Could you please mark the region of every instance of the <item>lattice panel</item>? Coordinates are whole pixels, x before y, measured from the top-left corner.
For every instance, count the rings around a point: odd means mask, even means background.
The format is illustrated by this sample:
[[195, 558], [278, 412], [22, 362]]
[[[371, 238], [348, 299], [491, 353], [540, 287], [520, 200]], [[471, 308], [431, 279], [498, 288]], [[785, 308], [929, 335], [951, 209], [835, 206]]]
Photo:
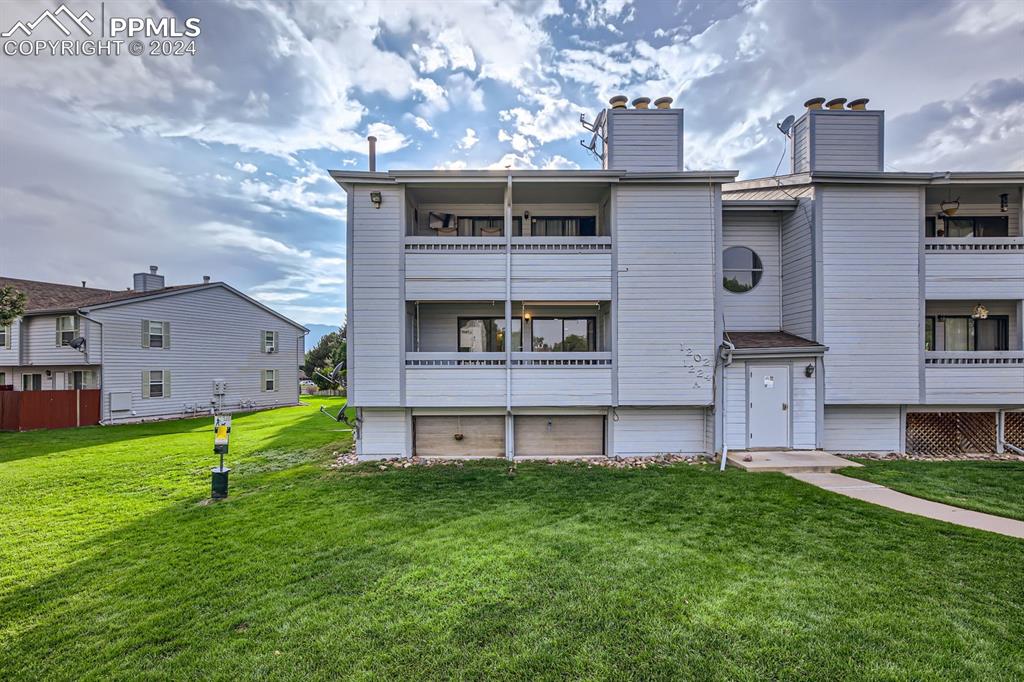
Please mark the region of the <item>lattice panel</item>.
[[1024, 450], [1024, 412], [1008, 412], [1004, 414], [1004, 441]]
[[955, 455], [967, 453], [989, 453], [995, 451], [996, 441], [996, 414], [989, 412], [958, 412], [916, 413], [912, 412], [907, 414], [907, 449], [910, 454], [938, 456]]

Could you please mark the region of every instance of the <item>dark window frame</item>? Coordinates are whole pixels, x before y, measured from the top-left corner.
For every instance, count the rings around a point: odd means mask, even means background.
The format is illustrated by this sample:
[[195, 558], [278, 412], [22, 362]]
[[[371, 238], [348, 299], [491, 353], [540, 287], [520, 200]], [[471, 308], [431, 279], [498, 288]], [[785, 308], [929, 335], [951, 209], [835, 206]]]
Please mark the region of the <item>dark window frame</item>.
[[[598, 237], [598, 219], [596, 214], [580, 214], [578, 215], [534, 215], [530, 217], [531, 232], [531, 236], [576, 237]], [[534, 227], [538, 221], [562, 221], [561, 230], [563, 234], [553, 235], [544, 234], [542, 235], [534, 234]], [[577, 234], [565, 234], [567, 221], [577, 221], [576, 230]], [[590, 234], [584, 234], [584, 222], [588, 224], [592, 223], [592, 229], [587, 228], [586, 232], [593, 232]], [[518, 232], [512, 232], [517, 236], [522, 236], [522, 225], [521, 223]]]
[[[530, 333], [531, 339], [531, 352], [597, 352], [597, 316], [532, 316]], [[565, 340], [565, 322], [583, 320], [587, 322], [587, 343], [588, 349], [583, 351], [553, 350], [542, 351], [535, 348], [535, 343], [533, 322], [540, 321], [554, 321], [559, 319], [562, 323], [562, 331], [561, 340], [557, 343], [562, 344]]]
[[[486, 322], [494, 322], [499, 321], [504, 322], [504, 316], [458, 316], [456, 330], [456, 346], [457, 352], [463, 352], [467, 353], [478, 352], [505, 352], [504, 344], [503, 340], [501, 349], [492, 351], [486, 350], [482, 351], [462, 350], [461, 341], [461, 330], [465, 321], [471, 321], [480, 320]], [[519, 342], [518, 351], [515, 347], [512, 352], [520, 352], [523, 347], [523, 328], [522, 317], [518, 316], [514, 316], [511, 318], [513, 329], [510, 335], [515, 336], [515, 323], [519, 321]], [[492, 337], [488, 335], [484, 338], [488, 340]]]
[[[944, 323], [948, 319], [963, 319], [967, 320], [968, 346], [967, 350], [949, 350], [945, 348], [945, 325], [943, 329], [944, 350], [940, 352], [992, 352], [1005, 351], [1009, 349], [1009, 315], [991, 315], [983, 319], [975, 318], [970, 314], [944, 315], [926, 315], [925, 320], [926, 335], [925, 340], [925, 350], [935, 350], [934, 347], [937, 343], [938, 322], [940, 317]], [[1003, 348], [978, 350], [977, 345], [977, 324], [984, 321], [992, 321], [1000, 324], [998, 332], [999, 338], [997, 345]], [[929, 324], [932, 328], [932, 342], [933, 348], [928, 349], [928, 341], [927, 337]]]
[[[763, 277], [765, 270], [763, 261], [755, 250], [749, 247], [742, 245], [735, 245], [724, 248], [722, 252], [723, 273], [722, 286], [727, 292], [737, 294], [745, 294], [756, 289]], [[729, 268], [725, 267], [726, 254], [730, 251], [736, 249], [743, 249], [753, 254], [755, 266], [749, 269]], [[731, 272], [738, 273], [750, 273], [752, 283], [750, 287], [742, 290], [738, 290], [731, 288], [727, 283], [729, 279], [726, 274]]]
[[[989, 216], [956, 215], [943, 217], [943, 237], [948, 238], [997, 238], [1009, 236], [1009, 217], [1005, 215], [993, 216]], [[971, 221], [970, 235], [964, 236], [950, 237], [950, 221], [961, 222]], [[1000, 221], [1000, 225], [999, 234], [992, 235], [988, 234], [979, 235], [979, 221], [990, 222]], [[992, 226], [982, 226], [982, 231], [988, 229], [992, 229]]]

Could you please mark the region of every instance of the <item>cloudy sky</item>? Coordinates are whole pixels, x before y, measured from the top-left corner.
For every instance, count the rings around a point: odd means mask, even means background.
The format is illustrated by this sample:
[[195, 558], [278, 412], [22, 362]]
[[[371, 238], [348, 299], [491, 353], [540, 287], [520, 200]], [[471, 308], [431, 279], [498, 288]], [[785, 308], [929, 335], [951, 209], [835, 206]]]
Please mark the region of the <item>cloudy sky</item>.
[[[193, 56], [0, 56], [0, 275], [119, 288], [129, 285], [131, 273], [156, 263], [171, 283], [195, 282], [205, 273], [231, 283], [302, 323], [339, 324], [344, 315], [345, 196], [327, 175], [327, 169], [366, 169], [365, 135], [377, 134], [382, 169], [499, 167], [591, 168], [597, 165], [580, 146], [579, 113], [593, 115], [612, 94], [671, 96], [686, 110], [686, 163], [691, 169], [737, 168], [745, 178], [772, 174], [784, 149], [774, 124], [811, 96], [868, 97], [887, 113], [886, 162], [888, 170], [1024, 169], [1024, 1], [970, 0], [951, 2], [722, 0], [715, 2], [616, 0], [539, 0], [471, 2], [195, 2], [107, 0], [106, 16], [199, 17], [202, 30]], [[0, 2], [0, 33], [59, 2]], [[67, 0], [70, 9], [100, 14], [99, 2]]]

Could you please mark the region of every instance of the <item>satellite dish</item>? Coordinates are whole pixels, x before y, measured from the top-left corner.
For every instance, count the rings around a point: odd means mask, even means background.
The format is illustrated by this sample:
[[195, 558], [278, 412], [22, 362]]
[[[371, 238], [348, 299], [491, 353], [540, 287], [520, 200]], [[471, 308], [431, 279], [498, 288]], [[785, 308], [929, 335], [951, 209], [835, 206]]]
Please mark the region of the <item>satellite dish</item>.
[[86, 339], [80, 336], [73, 339], [69, 342], [69, 346], [74, 349], [84, 353], [86, 345]]
[[781, 123], [777, 123], [777, 127], [780, 131], [784, 135], [788, 137], [795, 121], [795, 115], [789, 115]]

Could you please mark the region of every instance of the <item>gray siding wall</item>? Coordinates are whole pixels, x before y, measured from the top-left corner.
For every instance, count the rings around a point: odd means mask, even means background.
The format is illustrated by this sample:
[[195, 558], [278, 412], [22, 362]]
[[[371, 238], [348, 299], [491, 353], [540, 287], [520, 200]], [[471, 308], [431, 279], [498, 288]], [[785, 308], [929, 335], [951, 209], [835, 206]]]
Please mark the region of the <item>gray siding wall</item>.
[[453, 367], [409, 367], [406, 371], [406, 404], [411, 407], [429, 407], [506, 406], [506, 369], [499, 367], [475, 366]]
[[618, 420], [612, 419], [614, 456], [650, 456], [662, 454], [696, 454], [706, 452], [705, 441], [705, 411], [701, 408], [632, 408], [620, 407], [615, 410]]
[[566, 367], [512, 368], [512, 405], [525, 407], [534, 405], [575, 407], [576, 406], [608, 406], [611, 402], [611, 369], [607, 367], [581, 367]]
[[554, 252], [512, 253], [512, 299], [517, 300], [608, 300], [611, 296], [611, 252]]
[[23, 354], [24, 364], [36, 366], [43, 365], [59, 366], [66, 365], [95, 364], [99, 362], [98, 350], [100, 342], [92, 337], [97, 334], [85, 320], [79, 319], [79, 333], [86, 338], [90, 358], [67, 346], [57, 346], [56, 341], [56, 321], [59, 316], [32, 316], [21, 320], [24, 327], [22, 334], [24, 343]]
[[781, 259], [782, 281], [782, 330], [809, 339], [814, 339], [814, 257], [813, 220], [814, 210], [813, 199], [803, 198], [794, 212], [782, 214], [782, 250]]
[[747, 404], [746, 381], [746, 363], [742, 361], [735, 361], [725, 369], [725, 443], [731, 450], [747, 448], [747, 425], [746, 418]]
[[722, 297], [726, 330], [739, 331], [778, 331], [780, 327], [780, 218], [777, 212], [726, 212], [723, 216], [723, 252], [731, 246], [743, 246], [752, 249], [762, 259], [763, 271], [761, 282], [753, 289], [742, 294], [723, 290]]
[[[347, 227], [352, 231], [352, 253], [347, 255], [352, 264], [352, 298], [351, 307], [353, 359], [350, 381], [354, 386], [353, 399], [360, 406], [398, 406], [401, 402], [401, 370], [405, 360], [400, 356], [404, 321], [404, 299], [402, 295], [403, 219], [403, 190], [392, 186], [364, 186], [356, 185], [348, 199], [352, 205], [353, 223]], [[380, 209], [375, 209], [369, 200], [369, 192], [381, 191], [383, 201]]]
[[[405, 256], [406, 278], [406, 300], [484, 300], [505, 299], [505, 256], [503, 252], [439, 251], [409, 251]], [[442, 245], [446, 238], [437, 238]]]
[[989, 301], [995, 299], [1024, 299], [1024, 251], [926, 251], [926, 294], [929, 299], [950, 299]]
[[957, 404], [964, 405], [997, 404], [1007, 406], [1024, 406], [1024, 365], [932, 365], [926, 367], [926, 402], [930, 404]]
[[363, 409], [360, 438], [357, 444], [357, 456], [369, 458], [392, 457], [405, 457], [410, 455], [410, 440], [408, 411], [404, 409]]
[[811, 151], [810, 170], [815, 171], [849, 171], [870, 172], [883, 171], [883, 111], [866, 111], [862, 112], [848, 111], [817, 110], [811, 112], [811, 131], [810, 139]]
[[806, 113], [796, 121], [792, 130], [792, 154], [791, 159], [792, 163], [791, 167], [792, 173], [807, 173], [810, 169], [810, 130], [809, 115]]
[[[715, 348], [714, 287], [720, 285], [713, 271], [716, 260], [712, 208], [714, 196], [710, 187], [620, 186], [616, 191], [618, 291], [617, 318], [619, 405], [706, 405], [712, 402], [712, 379], [698, 379], [687, 367], [686, 347], [713, 363]], [[711, 366], [704, 368], [710, 378]]]
[[816, 380], [813, 376], [808, 379], [804, 370], [808, 364], [814, 364], [814, 360], [810, 358], [793, 360], [791, 377], [792, 395], [792, 402], [791, 406], [792, 420], [791, 444], [794, 449], [814, 449], [816, 445]]
[[648, 171], [675, 171], [683, 169], [683, 109], [659, 110], [645, 110], [625, 109], [621, 110], [608, 110], [608, 142], [606, 167], [615, 170]]
[[830, 348], [825, 361], [826, 404], [918, 403], [920, 399], [920, 355], [923, 349], [919, 276], [921, 229], [920, 192], [919, 188], [831, 186], [819, 189], [817, 200], [821, 202], [823, 275], [823, 342]]
[[824, 449], [834, 452], [897, 452], [902, 450], [900, 417], [900, 407], [896, 405], [879, 405], [875, 406], [826, 406], [824, 414]]
[[[184, 415], [192, 409], [209, 410], [213, 394], [213, 381], [227, 381], [227, 392], [223, 400], [224, 409], [238, 409], [243, 402], [252, 401], [257, 408], [298, 404], [298, 368], [303, 356], [303, 332], [221, 286], [198, 290], [96, 310], [89, 315], [103, 324], [103, 417], [116, 421]], [[141, 320], [163, 321], [170, 323], [170, 348], [143, 348], [141, 344]], [[171, 372], [171, 395], [163, 398], [142, 398], [142, 371], [164, 370]], [[131, 392], [133, 414], [109, 411], [110, 393]], [[277, 331], [278, 352], [263, 353], [261, 334], [263, 330]], [[278, 388], [271, 392], [261, 390], [262, 372], [269, 369], [278, 370]]]
[[0, 344], [0, 368], [5, 367], [12, 367], [20, 364], [20, 352], [21, 348], [20, 339], [23, 321], [20, 319], [14, 321], [8, 329], [9, 348], [7, 344]]

